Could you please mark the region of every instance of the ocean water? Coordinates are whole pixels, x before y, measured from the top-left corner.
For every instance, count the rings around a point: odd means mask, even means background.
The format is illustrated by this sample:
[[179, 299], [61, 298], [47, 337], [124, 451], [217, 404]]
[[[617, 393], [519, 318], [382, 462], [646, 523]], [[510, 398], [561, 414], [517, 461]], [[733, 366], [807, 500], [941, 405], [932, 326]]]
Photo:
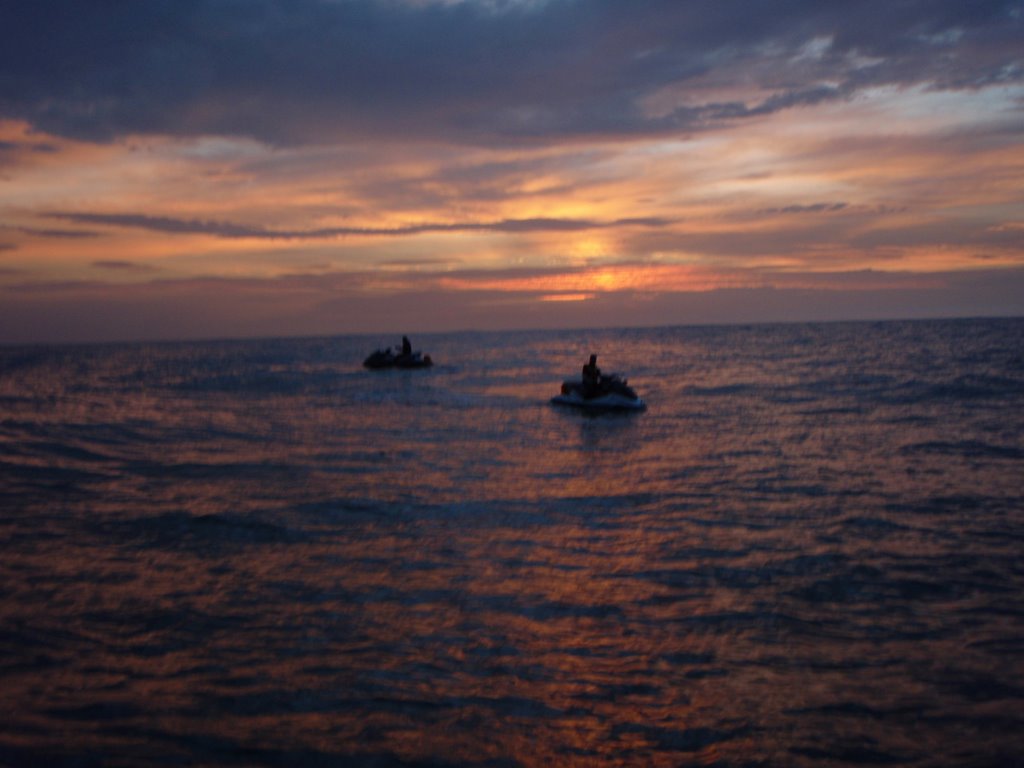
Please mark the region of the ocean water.
[[[412, 336], [437, 364], [430, 370], [370, 372], [359, 365], [366, 353], [398, 339], [367, 337], [0, 349], [0, 765], [11, 766], [1001, 766], [1024, 765], [1024, 320], [1009, 319]], [[576, 376], [590, 351], [604, 370], [624, 373], [649, 406], [645, 413], [588, 415], [548, 404], [563, 378]]]

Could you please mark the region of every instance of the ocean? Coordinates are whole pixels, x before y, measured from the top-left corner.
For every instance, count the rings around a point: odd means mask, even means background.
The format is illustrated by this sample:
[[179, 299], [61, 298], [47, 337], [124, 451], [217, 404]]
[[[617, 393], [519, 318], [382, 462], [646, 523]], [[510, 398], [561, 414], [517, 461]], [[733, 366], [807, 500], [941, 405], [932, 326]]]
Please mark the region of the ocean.
[[[429, 370], [368, 371], [360, 363], [375, 348], [400, 341], [385, 336], [0, 348], [0, 766], [852, 766], [1024, 766], [1024, 319], [968, 320], [416, 335], [411, 340], [436, 362]], [[548, 403], [594, 351], [604, 372], [622, 372], [649, 406], [644, 413], [587, 414]]]

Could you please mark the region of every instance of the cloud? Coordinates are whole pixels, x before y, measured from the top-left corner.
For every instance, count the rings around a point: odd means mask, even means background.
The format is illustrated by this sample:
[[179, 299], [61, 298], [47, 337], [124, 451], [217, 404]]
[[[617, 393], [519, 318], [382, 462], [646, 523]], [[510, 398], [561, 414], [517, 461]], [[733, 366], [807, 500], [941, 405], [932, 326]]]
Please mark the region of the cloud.
[[[949, 273], [1024, 264], [1020, 223], [1024, 74], [1024, 0], [860, 0], [856, 4], [797, 0], [157, 0], [146, 3], [40, 0], [5, 4], [0, 32], [0, 261], [30, 315], [50, 300], [56, 318], [71, 318], [88, 306], [111, 318], [127, 306], [160, 325], [143, 300], [185, 324], [174, 336], [329, 331], [330, 321], [350, 329], [426, 317], [452, 327], [578, 322], [589, 313], [639, 323], [658, 307], [667, 323], [686, 320], [683, 304], [724, 318], [705, 298], [714, 294], [743, 317], [781, 317], [780, 295], [828, 315], [826, 294], [853, 314], [853, 296], [874, 312], [878, 295], [938, 296], [943, 282], [967, 293], [980, 291]], [[181, 312], [192, 297], [202, 313]], [[942, 275], [925, 287], [917, 274]], [[962, 311], [953, 291], [949, 311]]]
[[452, 260], [443, 258], [409, 258], [405, 259], [389, 259], [379, 262], [380, 266], [385, 267], [396, 267], [400, 268], [417, 267], [421, 267], [425, 268], [443, 266], [452, 264]]
[[762, 209], [757, 213], [766, 215], [781, 214], [807, 214], [830, 213], [837, 212], [847, 208], [848, 203], [841, 202], [837, 203], [818, 203], [802, 205], [798, 204], [790, 205], [779, 208], [768, 208]]
[[31, 236], [43, 238], [64, 239], [84, 239], [97, 237], [98, 233], [88, 230], [43, 229], [39, 228], [25, 227], [21, 227], [18, 231]]
[[[696, 131], [799, 106], [840, 99], [878, 85], [974, 88], [1024, 80], [1021, 0], [911, 0], [895, 5], [883, 0], [831, 5], [815, 0], [633, 0], [551, 0], [541, 3], [405, 3], [392, 0], [262, 0], [245, 4], [223, 0], [87, 4], [72, 0], [37, 0], [8, 8], [0, 35], [0, 114], [61, 136], [100, 139], [143, 133], [183, 136], [242, 135], [272, 143], [334, 142], [364, 138], [425, 139], [486, 144], [585, 136], [619, 137]], [[644, 108], [645, 100], [676, 88], [682, 98], [657, 115]], [[743, 83], [751, 88], [745, 97], [722, 100], [716, 90]]]
[[[40, 141], [15, 141], [0, 139], [0, 167], [12, 166], [20, 162], [27, 156], [56, 154], [59, 150], [56, 143]], [[2, 109], [3, 100], [0, 96], [0, 118], [4, 117]], [[0, 80], [4, 77], [0, 74]]]
[[305, 240], [335, 238], [349, 236], [396, 237], [435, 233], [476, 232], [518, 233], [537, 232], [575, 232], [616, 227], [641, 227], [654, 228], [666, 226], [669, 222], [655, 217], [618, 219], [606, 222], [582, 219], [533, 218], [527, 219], [510, 219], [488, 222], [429, 223], [387, 228], [357, 227], [335, 227], [300, 230], [274, 229], [216, 221], [194, 220], [139, 214], [60, 213], [54, 212], [48, 216], [81, 224], [133, 228], [168, 234], [200, 234], [232, 239], [287, 240]]
[[147, 271], [152, 271], [155, 269], [151, 265], [141, 264], [133, 262], [121, 260], [99, 260], [92, 262], [92, 266], [96, 268], [108, 270]]

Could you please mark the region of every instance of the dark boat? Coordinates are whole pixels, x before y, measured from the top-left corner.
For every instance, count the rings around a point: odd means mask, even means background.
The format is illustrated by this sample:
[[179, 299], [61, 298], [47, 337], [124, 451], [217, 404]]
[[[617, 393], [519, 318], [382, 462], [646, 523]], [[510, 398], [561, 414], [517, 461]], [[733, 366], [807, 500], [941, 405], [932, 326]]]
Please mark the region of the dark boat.
[[586, 384], [582, 381], [568, 380], [563, 382], [560, 394], [550, 398], [553, 404], [571, 406], [586, 410], [599, 411], [616, 410], [640, 411], [646, 409], [646, 404], [627, 383], [626, 379], [614, 374], [602, 376], [596, 384]]
[[396, 354], [390, 347], [383, 350], [378, 349], [366, 358], [363, 363], [364, 367], [375, 370], [392, 368], [409, 369], [430, 367], [433, 359], [428, 355], [424, 355], [417, 351], [404, 354]]

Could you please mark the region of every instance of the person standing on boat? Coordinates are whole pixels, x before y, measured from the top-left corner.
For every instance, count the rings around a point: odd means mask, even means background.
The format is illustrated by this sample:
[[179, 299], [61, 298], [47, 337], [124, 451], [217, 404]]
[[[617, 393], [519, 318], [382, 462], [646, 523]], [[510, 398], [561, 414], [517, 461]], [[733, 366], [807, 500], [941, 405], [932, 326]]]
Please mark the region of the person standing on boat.
[[596, 363], [596, 354], [591, 354], [588, 363], [584, 364], [582, 371], [582, 381], [584, 397], [589, 397], [597, 394], [599, 390], [600, 384], [601, 373]]
[[412, 351], [411, 344], [407, 336], [403, 335], [402, 340], [402, 355], [405, 356], [411, 355]]

